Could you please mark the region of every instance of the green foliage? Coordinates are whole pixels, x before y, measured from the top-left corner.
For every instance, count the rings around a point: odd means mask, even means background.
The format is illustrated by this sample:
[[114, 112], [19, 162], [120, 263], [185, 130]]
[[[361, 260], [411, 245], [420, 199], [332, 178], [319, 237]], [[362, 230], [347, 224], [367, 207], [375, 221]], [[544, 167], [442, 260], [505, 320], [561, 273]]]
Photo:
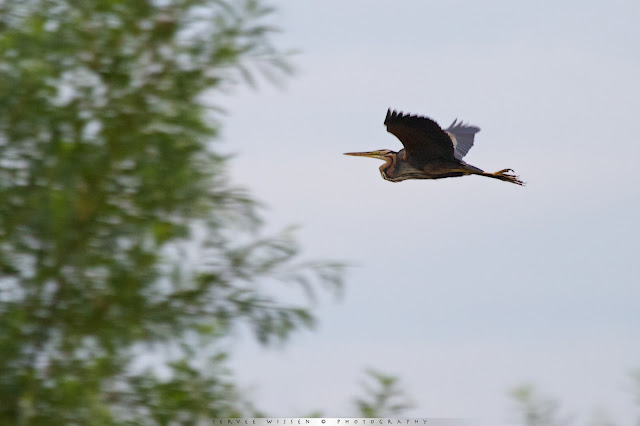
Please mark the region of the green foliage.
[[[216, 152], [215, 139], [218, 134], [216, 94], [242, 81], [253, 83], [257, 71], [276, 79], [287, 69], [285, 55], [272, 46], [271, 8], [256, 0], [140, 0], [10, 0], [0, 3], [0, 261], [0, 423], [7, 424], [194, 424], [201, 420], [249, 412], [224, 370], [224, 358], [202, 356], [218, 352], [219, 341], [242, 322], [248, 323], [262, 343], [282, 341], [296, 329], [312, 325], [314, 316], [303, 306], [280, 304], [271, 290], [275, 281], [293, 282], [308, 290], [319, 284], [340, 285], [342, 266], [334, 263], [298, 263], [298, 247], [288, 234], [259, 238], [260, 223], [252, 197], [229, 183], [224, 170], [227, 159]], [[136, 367], [153, 353], [152, 366], [145, 369]]]
[[398, 378], [393, 376], [386, 375], [377, 371], [369, 369], [367, 372], [368, 379], [364, 384], [365, 396], [362, 398], [358, 398], [355, 402], [360, 416], [370, 418], [380, 418], [398, 416], [406, 410], [412, 407], [404, 393], [399, 387]]
[[606, 412], [602, 410], [599, 410], [594, 412], [594, 413], [589, 421], [588, 426], [616, 426], [616, 424], [611, 420]]
[[[373, 418], [396, 417], [403, 415], [406, 410], [412, 408], [412, 405], [408, 398], [399, 386], [399, 378], [384, 374], [375, 370], [369, 369], [366, 372], [366, 379], [362, 386], [363, 390], [363, 395], [354, 400], [355, 412], [346, 416], [362, 418]], [[309, 418], [338, 417], [345, 416], [331, 411], [327, 413], [323, 411], [315, 411], [303, 415]]]
[[571, 424], [566, 417], [561, 418], [558, 402], [552, 399], [541, 396], [531, 385], [523, 385], [514, 389], [511, 394], [517, 405], [517, 411], [522, 417], [522, 424], [528, 426], [562, 426]]
[[[206, 361], [207, 369], [195, 367], [185, 359], [169, 363], [168, 380], [160, 380], [151, 370], [131, 380], [132, 398], [124, 398], [120, 407], [123, 413], [128, 413], [130, 417], [129, 421], [135, 424], [186, 424], [200, 417], [205, 421], [218, 416], [227, 417], [239, 417], [252, 414], [256, 411], [239, 397], [230, 373], [224, 366], [226, 355], [220, 353]], [[145, 411], [133, 416], [136, 407], [146, 407]]]
[[[527, 426], [561, 426], [573, 424], [569, 416], [561, 416], [558, 401], [551, 398], [541, 396], [539, 392], [531, 385], [521, 385], [510, 392], [511, 396], [516, 403], [516, 411], [521, 420], [521, 424]], [[615, 426], [616, 424], [611, 419], [607, 411], [601, 408], [592, 412], [585, 424], [592, 426]], [[640, 373], [637, 372], [631, 376], [636, 386], [635, 392], [636, 400], [640, 409]], [[636, 422], [640, 426], [640, 416]]]

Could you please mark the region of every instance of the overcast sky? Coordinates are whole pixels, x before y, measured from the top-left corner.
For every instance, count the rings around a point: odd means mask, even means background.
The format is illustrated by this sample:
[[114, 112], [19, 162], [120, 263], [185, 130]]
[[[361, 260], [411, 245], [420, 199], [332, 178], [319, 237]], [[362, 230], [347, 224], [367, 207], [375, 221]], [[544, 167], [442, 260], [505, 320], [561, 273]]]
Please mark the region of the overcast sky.
[[[263, 85], [258, 91], [241, 90], [225, 101], [230, 114], [223, 133], [226, 151], [235, 152], [231, 175], [268, 206], [264, 214], [272, 231], [294, 223], [301, 225], [298, 235], [308, 258], [334, 258], [352, 263], [342, 300], [323, 297], [316, 311], [321, 321], [316, 331], [299, 333], [282, 349], [264, 349], [249, 341], [236, 345], [234, 367], [243, 385], [261, 409], [278, 417], [298, 416], [317, 409], [332, 417], [354, 415], [351, 398], [358, 394], [364, 368], [371, 367], [399, 376], [416, 406], [408, 414], [418, 417], [476, 417], [493, 426], [513, 425], [513, 405], [506, 393], [515, 386], [527, 382], [562, 402], [562, 411], [584, 426], [595, 415], [605, 416], [621, 426], [634, 425], [640, 411], [635, 402], [630, 372], [640, 369], [640, 168], [636, 165], [640, 156], [640, 3], [634, 0], [533, 2], [499, 1], [324, 1], [278, 1], [279, 45], [301, 50], [293, 60], [298, 72], [280, 89]], [[457, 117], [482, 129], [465, 161], [490, 172], [512, 167], [528, 185], [524, 187], [476, 176], [432, 181], [386, 182], [379, 176], [379, 160], [342, 156], [342, 152], [401, 148], [399, 141], [385, 131], [383, 120], [388, 107], [429, 116], [446, 127]]]

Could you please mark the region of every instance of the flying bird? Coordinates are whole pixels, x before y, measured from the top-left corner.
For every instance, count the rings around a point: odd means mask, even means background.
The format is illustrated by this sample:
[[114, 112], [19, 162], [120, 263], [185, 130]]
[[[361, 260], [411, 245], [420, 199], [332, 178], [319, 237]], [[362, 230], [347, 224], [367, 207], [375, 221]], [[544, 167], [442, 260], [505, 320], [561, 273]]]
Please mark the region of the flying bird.
[[514, 173], [512, 169], [504, 169], [493, 173], [489, 173], [467, 163], [462, 160], [473, 145], [475, 134], [481, 130], [477, 127], [468, 125], [456, 120], [444, 131], [436, 122], [429, 118], [421, 116], [405, 114], [389, 109], [384, 122], [388, 131], [397, 137], [402, 143], [404, 148], [397, 152], [385, 149], [375, 151], [344, 153], [346, 155], [370, 157], [384, 160], [385, 164], [380, 167], [381, 174], [384, 179], [393, 182], [398, 182], [409, 179], [437, 179], [470, 175], [479, 175], [501, 180], [519, 185], [525, 185]]

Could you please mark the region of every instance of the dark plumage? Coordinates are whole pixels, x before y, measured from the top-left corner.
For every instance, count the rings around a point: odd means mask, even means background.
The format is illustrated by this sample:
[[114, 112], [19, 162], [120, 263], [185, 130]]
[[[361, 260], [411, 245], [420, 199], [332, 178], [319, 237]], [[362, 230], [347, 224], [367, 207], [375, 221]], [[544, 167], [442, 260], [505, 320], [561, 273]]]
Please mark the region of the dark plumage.
[[475, 134], [481, 130], [477, 127], [465, 125], [461, 122], [454, 121], [448, 129], [444, 130], [433, 120], [424, 116], [408, 115], [388, 109], [384, 123], [388, 131], [397, 137], [402, 143], [405, 148], [397, 152], [385, 149], [376, 151], [348, 153], [344, 155], [364, 156], [381, 159], [386, 162], [379, 168], [384, 179], [394, 182], [410, 179], [436, 179], [461, 176], [474, 174], [493, 178], [521, 185], [524, 183], [513, 174], [511, 169], [504, 169], [494, 173], [488, 173], [461, 160], [473, 145]]

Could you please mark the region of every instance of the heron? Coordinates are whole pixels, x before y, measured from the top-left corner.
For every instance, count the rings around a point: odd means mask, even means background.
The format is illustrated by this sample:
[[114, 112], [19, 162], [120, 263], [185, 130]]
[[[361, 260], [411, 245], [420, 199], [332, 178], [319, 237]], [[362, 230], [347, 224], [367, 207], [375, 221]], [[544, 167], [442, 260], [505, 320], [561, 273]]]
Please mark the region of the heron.
[[475, 134], [481, 130], [477, 127], [468, 125], [456, 119], [445, 131], [433, 120], [424, 116], [411, 115], [388, 109], [384, 123], [388, 131], [399, 139], [405, 148], [397, 152], [387, 149], [365, 152], [351, 152], [344, 155], [368, 157], [380, 159], [386, 162], [380, 167], [380, 173], [384, 179], [393, 182], [398, 182], [409, 179], [438, 179], [471, 175], [476, 175], [488, 177], [520, 185], [525, 185], [514, 173], [512, 169], [504, 169], [493, 173], [489, 173], [469, 164], [462, 160], [473, 145]]

